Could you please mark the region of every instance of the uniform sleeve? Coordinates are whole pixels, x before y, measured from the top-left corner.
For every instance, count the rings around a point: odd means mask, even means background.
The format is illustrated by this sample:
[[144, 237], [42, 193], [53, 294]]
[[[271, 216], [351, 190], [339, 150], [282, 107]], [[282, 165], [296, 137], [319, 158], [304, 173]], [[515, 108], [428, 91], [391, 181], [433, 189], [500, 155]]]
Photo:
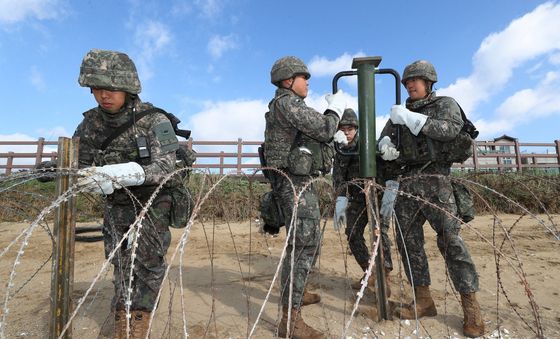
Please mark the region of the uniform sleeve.
[[339, 117], [334, 113], [330, 112], [323, 114], [306, 105], [303, 99], [296, 96], [287, 96], [278, 100], [278, 107], [284, 115], [286, 119], [292, 126], [306, 135], [320, 142], [329, 142], [334, 135], [338, 127]]
[[333, 186], [335, 190], [335, 194], [338, 196], [345, 196], [347, 189], [347, 184], [346, 180], [348, 167], [346, 166], [342, 166], [342, 158], [339, 154], [335, 154], [334, 160], [333, 171]]
[[149, 144], [151, 160], [150, 164], [142, 166], [146, 176], [144, 184], [149, 185], [159, 184], [167, 174], [171, 173], [175, 170], [176, 158], [175, 152], [178, 147], [178, 142], [170, 122], [163, 114], [154, 114], [152, 125], [149, 131], [150, 144]]
[[85, 132], [85, 124], [83, 120], [78, 126], [74, 132], [73, 137], [79, 137], [78, 160], [78, 164], [79, 168], [84, 168], [92, 166], [94, 162], [94, 157], [95, 149], [92, 144], [91, 140], [85, 137], [86, 133]]
[[440, 141], [449, 141], [454, 139], [459, 133], [463, 126], [463, 122], [458, 104], [451, 98], [446, 97], [436, 101], [436, 110], [427, 120], [425, 125], [423, 126], [422, 131], [427, 137]]

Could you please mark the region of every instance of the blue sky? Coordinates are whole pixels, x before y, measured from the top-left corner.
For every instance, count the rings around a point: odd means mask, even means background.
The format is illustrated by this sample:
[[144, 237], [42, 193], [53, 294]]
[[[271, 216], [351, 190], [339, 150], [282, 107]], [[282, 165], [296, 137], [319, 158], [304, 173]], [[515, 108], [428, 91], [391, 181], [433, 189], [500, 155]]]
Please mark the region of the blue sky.
[[[418, 59], [427, 59], [435, 65], [439, 75], [438, 94], [455, 97], [481, 132], [480, 140], [488, 140], [506, 134], [525, 142], [550, 142], [560, 138], [560, 3], [553, 1], [511, 0], [429, 1], [326, 1], [202, 0], [139, 1], [0, 0], [0, 97], [2, 101], [0, 140], [36, 140], [39, 136], [54, 141], [60, 136], [70, 136], [81, 119], [81, 113], [96, 105], [88, 89], [80, 87], [77, 82], [81, 60], [90, 48], [112, 49], [126, 52], [136, 62], [143, 87], [141, 98], [176, 114], [182, 121], [182, 127], [191, 129], [194, 140], [263, 140], [265, 107], [276, 89], [269, 83], [269, 71], [275, 59], [287, 55], [297, 55], [308, 64], [311, 71], [309, 105], [319, 110], [326, 108], [324, 95], [329, 92], [333, 75], [340, 71], [351, 69], [352, 58], [358, 56], [382, 56], [381, 67], [402, 71], [407, 64]], [[378, 129], [383, 126], [394, 98], [394, 84], [391, 76], [378, 76], [376, 82], [376, 104]], [[356, 83], [352, 79], [341, 83], [351, 105], [357, 109]]]

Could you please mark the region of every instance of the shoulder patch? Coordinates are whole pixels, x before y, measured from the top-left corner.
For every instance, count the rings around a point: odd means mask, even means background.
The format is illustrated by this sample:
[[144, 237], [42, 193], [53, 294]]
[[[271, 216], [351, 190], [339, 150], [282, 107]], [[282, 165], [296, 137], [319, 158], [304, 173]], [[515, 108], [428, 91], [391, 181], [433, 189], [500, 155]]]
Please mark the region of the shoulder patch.
[[157, 139], [161, 145], [162, 152], [169, 152], [177, 150], [178, 146], [178, 141], [173, 129], [172, 124], [168, 121], [162, 121], [154, 126], [153, 130], [155, 135]]

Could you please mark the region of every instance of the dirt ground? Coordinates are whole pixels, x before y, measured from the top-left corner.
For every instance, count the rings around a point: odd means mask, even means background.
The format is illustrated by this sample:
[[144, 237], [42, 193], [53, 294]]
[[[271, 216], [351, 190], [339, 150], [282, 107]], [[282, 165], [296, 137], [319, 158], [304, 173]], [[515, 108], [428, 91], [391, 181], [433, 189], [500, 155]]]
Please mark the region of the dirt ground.
[[[173, 242], [167, 256], [171, 268], [153, 323], [151, 338], [183, 338], [183, 318], [186, 322], [187, 332], [191, 338], [243, 338], [248, 336], [263, 304], [264, 308], [253, 333], [252, 338], [272, 338], [279, 318], [278, 286], [274, 283], [269, 299], [264, 302], [277, 266], [285, 237], [284, 230], [276, 237], [259, 233], [257, 223], [248, 221], [240, 223], [195, 223], [186, 239], [185, 251], [180, 264], [179, 255], [171, 259], [184, 230], [173, 230]], [[486, 325], [486, 337], [498, 338], [497, 328], [502, 330], [502, 338], [534, 338], [541, 334], [548, 338], [560, 338], [560, 243], [547, 230], [560, 222], [560, 216], [540, 216], [543, 224], [532, 218], [513, 215], [499, 215], [499, 222], [491, 216], [479, 216], [461, 231], [479, 271], [481, 289], [478, 295]], [[347, 249], [344, 235], [334, 232], [330, 219], [326, 224], [321, 256], [310, 279], [311, 289], [322, 296], [322, 303], [304, 307], [303, 312], [306, 321], [332, 338], [385, 338], [403, 337], [462, 338], [462, 312], [458, 297], [446, 275], [443, 260], [437, 249], [434, 232], [425, 224], [426, 246], [432, 278], [432, 291], [438, 310], [437, 317], [422, 319], [418, 322], [393, 320], [378, 322], [371, 307], [375, 302], [371, 292], [366, 293], [354, 318], [350, 317], [356, 293], [348, 286], [362, 275], [359, 268]], [[3, 333], [6, 338], [32, 337], [41, 338], [48, 337], [50, 296], [52, 242], [42, 226], [35, 229], [13, 274], [14, 262], [22, 241], [13, 242], [30, 224], [0, 223], [0, 315], [4, 315]], [[92, 288], [74, 319], [72, 333], [74, 338], [108, 337], [112, 329], [110, 303], [113, 292], [110, 269], [102, 273], [99, 280], [91, 288], [92, 282], [105, 262], [101, 242], [90, 243], [78, 242], [75, 246], [75, 266], [73, 290], [74, 305]], [[400, 273], [400, 264], [393, 247], [395, 269], [391, 275], [392, 303], [410, 301], [410, 288]], [[6, 298], [6, 289], [11, 275], [13, 284]], [[178, 284], [182, 275], [184, 290]]]

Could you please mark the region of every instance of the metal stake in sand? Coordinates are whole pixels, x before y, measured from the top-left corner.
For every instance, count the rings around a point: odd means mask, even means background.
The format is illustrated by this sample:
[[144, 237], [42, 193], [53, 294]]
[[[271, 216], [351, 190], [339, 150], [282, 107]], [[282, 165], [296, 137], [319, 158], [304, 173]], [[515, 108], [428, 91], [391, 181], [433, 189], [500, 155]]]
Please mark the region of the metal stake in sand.
[[[68, 321], [72, 306], [71, 297], [72, 299], [74, 264], [74, 248], [76, 201], [76, 196], [72, 197], [61, 203], [56, 210], [54, 225], [54, 232], [55, 242], [53, 250], [51, 285], [51, 298], [49, 338], [58, 338], [62, 330]], [[66, 168], [77, 168], [78, 158], [78, 138], [73, 139], [60, 137], [58, 141], [58, 151], [57, 168], [61, 169]], [[57, 196], [68, 190], [72, 184], [74, 180], [69, 174], [57, 177], [56, 186], [56, 192]], [[71, 325], [62, 337], [65, 338], [71, 338]]]

